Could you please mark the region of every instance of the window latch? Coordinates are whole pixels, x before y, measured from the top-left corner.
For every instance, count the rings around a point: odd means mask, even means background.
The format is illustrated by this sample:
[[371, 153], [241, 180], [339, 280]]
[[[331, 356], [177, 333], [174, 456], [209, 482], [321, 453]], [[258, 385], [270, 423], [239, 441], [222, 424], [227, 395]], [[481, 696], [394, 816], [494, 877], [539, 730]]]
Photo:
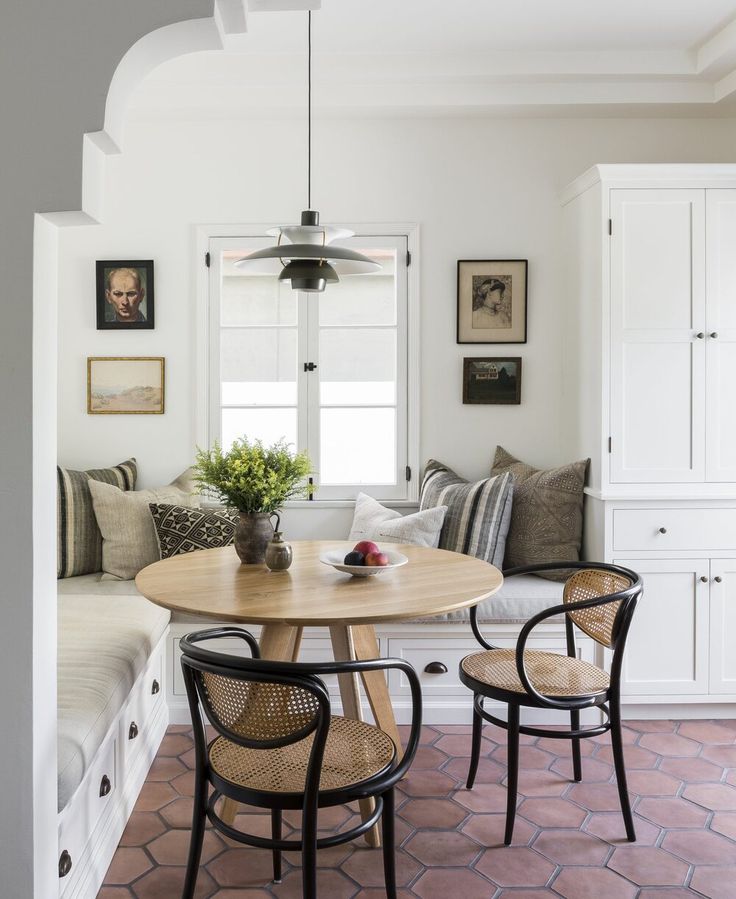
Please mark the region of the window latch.
[[317, 364], [312, 362], [307, 362], [309, 363], [304, 363], [304, 370], [305, 372], [309, 372], [313, 371], [317, 369]]

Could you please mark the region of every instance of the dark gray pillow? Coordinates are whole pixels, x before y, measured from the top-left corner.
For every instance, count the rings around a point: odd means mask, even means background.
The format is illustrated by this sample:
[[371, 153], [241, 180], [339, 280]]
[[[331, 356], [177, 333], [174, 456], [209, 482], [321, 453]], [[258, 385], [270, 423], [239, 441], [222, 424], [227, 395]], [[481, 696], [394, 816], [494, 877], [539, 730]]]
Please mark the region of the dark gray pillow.
[[[506, 548], [504, 568], [554, 561], [574, 561], [579, 559], [582, 539], [584, 484], [589, 460], [583, 460], [548, 470], [541, 470], [520, 461], [499, 446], [496, 450], [491, 475], [511, 474], [514, 482], [514, 500]], [[565, 572], [547, 575], [554, 580], [565, 580]]]
[[233, 543], [235, 530], [240, 514], [235, 510], [227, 510], [209, 511], [162, 503], [150, 503], [149, 507], [152, 515], [160, 552], [160, 558], [164, 559], [180, 554], [205, 549], [224, 547]]
[[137, 474], [136, 460], [132, 458], [111, 468], [79, 471], [57, 467], [57, 578], [66, 578], [100, 571], [102, 567], [102, 536], [97, 523], [88, 484], [90, 479], [113, 485], [124, 491], [135, 490]]
[[440, 535], [439, 547], [477, 557], [500, 567], [503, 562], [506, 538], [511, 517], [513, 487], [511, 475], [506, 474], [473, 482], [469, 482], [441, 463], [430, 459], [424, 470], [420, 499], [420, 511], [435, 506], [446, 506], [447, 510]]

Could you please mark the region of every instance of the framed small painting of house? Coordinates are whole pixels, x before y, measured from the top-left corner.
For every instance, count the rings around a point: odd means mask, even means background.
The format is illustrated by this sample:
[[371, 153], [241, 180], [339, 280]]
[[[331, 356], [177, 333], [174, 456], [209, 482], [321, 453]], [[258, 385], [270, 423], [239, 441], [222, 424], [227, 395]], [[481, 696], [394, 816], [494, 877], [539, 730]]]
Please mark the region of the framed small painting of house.
[[463, 369], [463, 404], [521, 404], [521, 375], [522, 359], [518, 357], [499, 357], [497, 358], [465, 358]]
[[87, 362], [87, 414], [164, 414], [164, 357], [88, 357]]
[[457, 343], [525, 343], [527, 339], [527, 284], [528, 260], [459, 260], [457, 271]]

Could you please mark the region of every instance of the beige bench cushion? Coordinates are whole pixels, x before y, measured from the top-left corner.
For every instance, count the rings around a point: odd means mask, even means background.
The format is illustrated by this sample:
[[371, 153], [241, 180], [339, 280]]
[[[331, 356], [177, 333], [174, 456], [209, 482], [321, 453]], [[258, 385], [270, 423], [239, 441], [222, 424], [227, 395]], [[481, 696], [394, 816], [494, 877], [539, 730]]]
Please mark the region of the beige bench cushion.
[[136, 679], [144, 668], [153, 649], [163, 636], [170, 619], [170, 613], [138, 595], [119, 596], [105, 595], [111, 586], [105, 583], [105, 593], [69, 594], [75, 580], [88, 587], [95, 575], [63, 580], [64, 594], [59, 596], [58, 625], [58, 809], [63, 809], [82, 780], [109, 728], [125, 701]]

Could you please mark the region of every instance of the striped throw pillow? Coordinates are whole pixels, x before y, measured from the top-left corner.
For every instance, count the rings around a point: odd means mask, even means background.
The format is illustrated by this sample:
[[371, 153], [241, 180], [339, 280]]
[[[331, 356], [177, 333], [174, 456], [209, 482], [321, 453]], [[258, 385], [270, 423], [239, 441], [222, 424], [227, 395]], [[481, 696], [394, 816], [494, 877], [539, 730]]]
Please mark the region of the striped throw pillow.
[[442, 505], [447, 507], [439, 543], [440, 548], [471, 555], [502, 567], [507, 536], [511, 519], [513, 483], [510, 473], [473, 482], [469, 482], [441, 463], [431, 459], [427, 464], [423, 476], [420, 500], [420, 510]]
[[88, 484], [90, 479], [114, 485], [125, 491], [135, 489], [137, 474], [137, 466], [134, 458], [111, 468], [78, 471], [57, 467], [57, 578], [66, 578], [100, 571], [102, 567], [102, 538], [95, 516]]

